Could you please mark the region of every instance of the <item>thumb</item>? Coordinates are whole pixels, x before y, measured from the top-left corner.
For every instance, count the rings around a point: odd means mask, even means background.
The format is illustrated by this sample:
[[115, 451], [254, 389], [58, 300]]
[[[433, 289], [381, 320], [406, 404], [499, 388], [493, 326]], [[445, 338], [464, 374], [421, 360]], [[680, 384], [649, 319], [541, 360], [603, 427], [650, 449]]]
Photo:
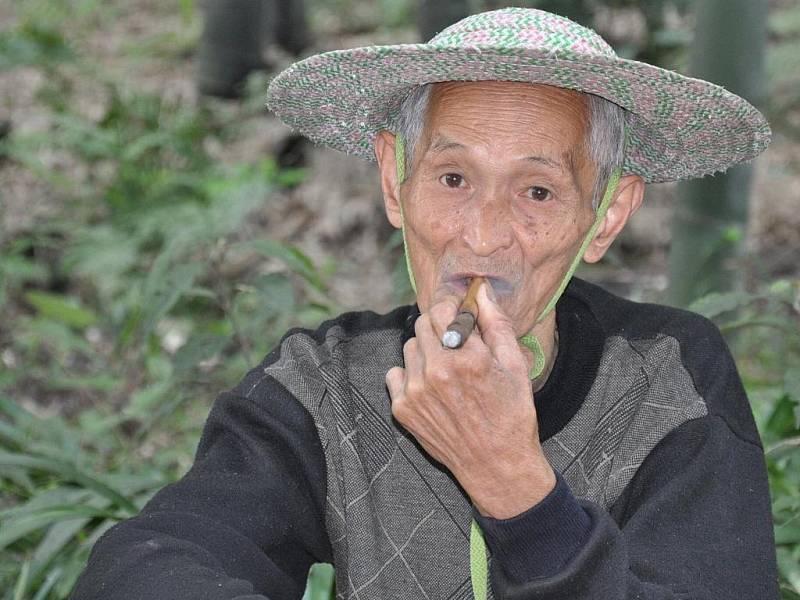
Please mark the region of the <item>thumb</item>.
[[524, 361], [524, 357], [519, 348], [511, 320], [498, 304], [490, 283], [487, 281], [481, 285], [476, 297], [478, 305], [478, 325], [481, 337], [501, 365], [508, 367], [517, 362]]

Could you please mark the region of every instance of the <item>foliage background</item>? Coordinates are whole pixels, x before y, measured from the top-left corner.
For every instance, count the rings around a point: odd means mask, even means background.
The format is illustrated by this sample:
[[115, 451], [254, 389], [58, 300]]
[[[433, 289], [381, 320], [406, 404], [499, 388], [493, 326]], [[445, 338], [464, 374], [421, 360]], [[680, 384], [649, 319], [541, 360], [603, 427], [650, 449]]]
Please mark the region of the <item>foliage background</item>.
[[[306, 168], [282, 167], [273, 156], [288, 132], [262, 109], [267, 74], [252, 75], [243, 101], [228, 102], [198, 97], [193, 87], [193, 59], [202, 26], [201, 11], [192, 0], [164, 4], [153, 0], [0, 0], [0, 120], [10, 119], [11, 129], [0, 143], [0, 590], [3, 600], [66, 598], [95, 540], [117, 520], [134, 514], [158, 488], [180, 476], [190, 465], [202, 423], [217, 392], [231, 386], [269, 350], [289, 326], [309, 325], [346, 309], [384, 309], [410, 298], [396, 238], [383, 219], [376, 179], [369, 166], [323, 149], [306, 148]], [[744, 378], [767, 452], [784, 598], [800, 598], [800, 216], [800, 7], [795, 1], [770, 1], [766, 111], [775, 131], [775, 143], [758, 162], [741, 291], [710, 294], [691, 307], [716, 320], [728, 337]], [[665, 290], [672, 186], [651, 186], [646, 205], [607, 260], [581, 274], [633, 299], [658, 299]], [[596, 26], [625, 56], [646, 58], [685, 71], [692, 34], [693, 2], [677, 0], [639, 3], [611, 0], [592, 4]], [[416, 40], [412, 0], [317, 0], [307, 3], [315, 41], [309, 52], [364, 44]], [[313, 571], [309, 597], [327, 597], [331, 572]], [[291, 60], [273, 47], [270, 56], [276, 70]]]

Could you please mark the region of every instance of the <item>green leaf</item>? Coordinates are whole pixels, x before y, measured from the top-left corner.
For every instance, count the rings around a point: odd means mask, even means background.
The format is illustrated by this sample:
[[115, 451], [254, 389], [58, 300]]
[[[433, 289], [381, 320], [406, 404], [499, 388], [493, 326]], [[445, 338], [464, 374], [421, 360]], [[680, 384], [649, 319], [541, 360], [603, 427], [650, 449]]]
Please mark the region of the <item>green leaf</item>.
[[0, 466], [24, 467], [45, 471], [62, 479], [76, 483], [94, 491], [110, 500], [119, 507], [132, 515], [138, 512], [138, 507], [114, 489], [98, 479], [80, 471], [72, 464], [65, 461], [52, 458], [29, 456], [0, 451]]
[[[6, 422], [0, 420], [0, 442], [4, 446], [15, 446], [19, 448], [25, 448], [28, 441], [28, 436], [24, 434], [21, 430]], [[4, 414], [4, 412], [0, 406], [0, 414]]]
[[744, 232], [742, 228], [738, 226], [729, 226], [724, 229], [722, 233], [722, 238], [725, 242], [733, 244], [740, 242], [744, 237]]
[[5, 478], [17, 485], [21, 489], [29, 493], [33, 493], [35, 486], [33, 481], [24, 469], [16, 468], [6, 468], [0, 477], [0, 481]]
[[188, 24], [191, 22], [194, 12], [195, 8], [194, 4], [194, 0], [179, 0], [179, 5], [181, 17], [184, 24]]
[[49, 572], [45, 580], [39, 588], [36, 594], [33, 598], [33, 600], [45, 600], [48, 594], [55, 584], [56, 584], [63, 573], [63, 568], [57, 567]]
[[12, 256], [3, 257], [0, 261], [0, 271], [9, 283], [18, 284], [26, 282], [33, 282], [41, 284], [46, 281], [48, 274], [48, 270], [41, 264], [32, 261], [20, 256]]
[[229, 337], [205, 332], [201, 333], [193, 333], [186, 342], [175, 354], [173, 362], [176, 373], [181, 374], [188, 373], [195, 369], [200, 362], [210, 359], [218, 353], [222, 351], [229, 342]]
[[150, 471], [135, 473], [126, 473], [114, 472], [110, 473], [105, 476], [105, 481], [115, 489], [130, 499], [140, 492], [150, 493], [161, 488], [165, 485], [170, 482], [170, 478], [165, 473], [151, 470]]
[[783, 387], [787, 395], [794, 403], [795, 428], [800, 429], [800, 368], [792, 367], [787, 370], [784, 374]]
[[119, 389], [123, 381], [111, 375], [102, 374], [90, 375], [76, 375], [68, 374], [66, 375], [54, 375], [44, 382], [44, 386], [48, 389], [53, 390], [65, 390], [86, 391], [93, 390], [107, 392], [112, 392]]
[[795, 424], [795, 402], [783, 393], [779, 398], [775, 404], [766, 425], [766, 433], [774, 436], [779, 439], [789, 437], [793, 435], [797, 432], [797, 428]]
[[754, 298], [751, 294], [740, 292], [717, 293], [715, 292], [702, 297], [696, 300], [689, 306], [689, 310], [696, 312], [708, 318], [713, 318], [723, 313], [736, 310], [752, 302]]
[[170, 258], [171, 251], [166, 251], [156, 260], [145, 284], [144, 297], [142, 301], [142, 335], [146, 339], [154, 329], [159, 320], [165, 316], [175, 305], [185, 293], [192, 289], [195, 279], [204, 271], [204, 266], [199, 263], [180, 264], [171, 268], [168, 264]]
[[264, 256], [280, 260], [293, 271], [302, 277], [317, 290], [323, 293], [325, 292], [325, 285], [318, 271], [309, 257], [293, 245], [269, 239], [260, 239], [239, 243], [236, 247], [245, 248], [258, 252]]
[[53, 28], [36, 24], [28, 21], [21, 26], [16, 31], [10, 28], [0, 32], [0, 68], [9, 68], [22, 65], [38, 65], [45, 63], [70, 60], [73, 56], [73, 52], [60, 32]]
[[288, 169], [284, 169], [279, 172], [276, 178], [276, 182], [280, 187], [288, 189], [296, 186], [308, 179], [309, 174], [309, 170], [305, 168], [292, 168]]
[[766, 454], [772, 458], [777, 459], [791, 454], [799, 450], [800, 450], [800, 436], [790, 438], [781, 440], [769, 446], [765, 451]]
[[92, 497], [108, 502], [107, 500], [99, 497], [89, 490], [66, 487], [58, 487], [50, 489], [38, 489], [35, 495], [23, 504], [10, 507], [0, 512], [0, 519], [12, 519], [44, 511], [54, 507], [65, 505], [81, 505], [90, 501]]
[[278, 273], [270, 273], [259, 277], [254, 281], [254, 285], [268, 306], [276, 312], [289, 312], [295, 307], [295, 293], [291, 282], [285, 275]]
[[[74, 352], [80, 352], [88, 358], [93, 358], [96, 354], [95, 350], [80, 332], [83, 330], [75, 329], [70, 325], [39, 315], [27, 322], [27, 326], [18, 338], [19, 344], [28, 350], [41, 348], [43, 344], [48, 349], [53, 351], [56, 355], [65, 356]], [[62, 364], [49, 364], [49, 371], [58, 372], [63, 370]]]
[[[0, 396], [0, 414], [6, 416], [17, 430], [25, 437], [20, 446], [20, 450], [24, 453], [31, 453], [42, 452], [42, 440], [51, 453], [62, 453], [75, 454], [78, 450], [80, 443], [75, 431], [59, 417], [55, 416], [45, 419], [38, 417], [20, 406], [11, 399]], [[15, 439], [20, 440], [18, 435]]]
[[76, 299], [61, 295], [38, 291], [29, 291], [24, 296], [26, 301], [37, 310], [40, 315], [79, 329], [83, 329], [97, 322], [97, 316], [92, 311], [81, 306]]
[[776, 549], [778, 566], [780, 574], [787, 582], [795, 592], [800, 593], [800, 562], [795, 552], [790, 551], [788, 548], [780, 547]]
[[138, 160], [142, 155], [152, 150], [155, 150], [169, 145], [170, 137], [166, 132], [156, 131], [147, 133], [134, 140], [126, 146], [122, 153], [121, 160], [130, 161]]
[[791, 545], [800, 544], [800, 521], [794, 519], [794, 521], [775, 526], [775, 541], [776, 545]]
[[171, 382], [167, 381], [162, 381], [149, 386], [145, 387], [135, 391], [131, 396], [129, 404], [125, 407], [124, 412], [127, 417], [139, 420], [145, 420], [156, 410], [162, 402], [165, 395], [169, 390], [171, 386]]
[[17, 541], [30, 533], [59, 522], [68, 521], [76, 519], [108, 518], [119, 520], [125, 517], [108, 510], [89, 506], [71, 505], [49, 507], [39, 512], [18, 516], [11, 519], [6, 519], [0, 528], [0, 550]]
[[14, 594], [13, 596], [14, 600], [23, 600], [29, 584], [30, 561], [25, 561], [20, 569], [17, 581], [14, 590]]

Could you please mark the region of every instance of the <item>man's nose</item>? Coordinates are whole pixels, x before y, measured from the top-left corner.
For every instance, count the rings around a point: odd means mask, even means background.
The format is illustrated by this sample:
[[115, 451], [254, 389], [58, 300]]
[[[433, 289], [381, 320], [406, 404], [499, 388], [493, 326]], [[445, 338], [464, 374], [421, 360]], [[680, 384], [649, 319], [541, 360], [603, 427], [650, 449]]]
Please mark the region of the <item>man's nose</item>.
[[473, 198], [466, 212], [462, 235], [465, 243], [475, 255], [484, 256], [489, 256], [500, 250], [504, 250], [510, 247], [513, 241], [511, 222], [512, 217], [504, 201], [494, 193], [482, 198]]

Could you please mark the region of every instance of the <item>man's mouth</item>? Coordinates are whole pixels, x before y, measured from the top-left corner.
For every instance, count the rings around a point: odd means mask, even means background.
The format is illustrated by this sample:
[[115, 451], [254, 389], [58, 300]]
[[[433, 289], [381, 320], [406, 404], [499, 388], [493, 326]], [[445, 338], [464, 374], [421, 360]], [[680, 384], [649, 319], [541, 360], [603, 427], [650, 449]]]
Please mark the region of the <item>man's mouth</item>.
[[460, 295], [466, 294], [469, 283], [472, 278], [479, 276], [485, 277], [491, 285], [495, 293], [499, 297], [509, 295], [514, 291], [514, 285], [507, 279], [496, 274], [483, 272], [459, 272], [444, 278], [444, 284]]

